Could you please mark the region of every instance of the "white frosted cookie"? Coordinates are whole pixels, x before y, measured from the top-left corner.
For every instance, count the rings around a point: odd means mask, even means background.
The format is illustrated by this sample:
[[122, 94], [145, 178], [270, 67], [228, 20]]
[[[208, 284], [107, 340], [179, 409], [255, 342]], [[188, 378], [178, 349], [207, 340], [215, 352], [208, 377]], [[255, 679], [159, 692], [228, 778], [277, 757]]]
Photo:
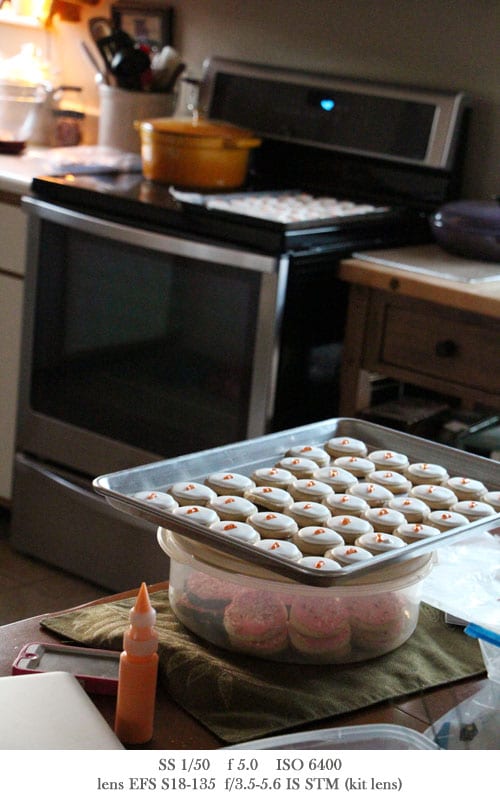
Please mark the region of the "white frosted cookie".
[[286, 513], [292, 517], [296, 521], [299, 528], [311, 525], [325, 525], [331, 516], [327, 507], [321, 503], [309, 501], [296, 501], [287, 509]]
[[410, 523], [406, 522], [397, 528], [394, 533], [401, 538], [408, 544], [409, 544], [441, 535], [439, 529], [433, 526], [422, 523]]
[[375, 555], [400, 549], [406, 546], [406, 542], [401, 538], [395, 535], [388, 533], [374, 531], [374, 532], [361, 535], [356, 541], [355, 545], [363, 548]]
[[330, 455], [322, 448], [317, 446], [305, 444], [307, 445], [300, 445], [292, 447], [287, 451], [286, 456], [306, 458], [315, 462], [320, 467], [327, 466], [330, 462]]
[[336, 492], [345, 492], [349, 487], [357, 482], [357, 477], [347, 470], [337, 466], [330, 466], [318, 470], [315, 476], [316, 479], [327, 484], [332, 487], [332, 490]]
[[389, 450], [376, 450], [369, 453], [368, 457], [374, 464], [376, 470], [390, 470], [394, 472], [403, 472], [404, 469], [409, 466], [409, 459], [405, 454]]
[[183, 482], [176, 482], [170, 487], [169, 492], [179, 504], [180, 506], [187, 505], [206, 505], [216, 497], [216, 492], [206, 485], [192, 481], [187, 481]]
[[365, 500], [350, 493], [331, 493], [322, 501], [333, 516], [344, 514], [356, 516], [360, 516], [362, 512], [369, 508], [368, 504]]
[[392, 533], [398, 526], [405, 523], [406, 519], [402, 513], [387, 507], [374, 507], [367, 510], [362, 514], [363, 518], [367, 520], [373, 527], [376, 532]]
[[290, 487], [289, 491], [295, 501], [305, 500], [309, 500], [317, 502], [321, 502], [329, 496], [332, 492], [331, 486], [314, 478], [297, 479]]
[[449, 510], [432, 510], [428, 516], [426, 522], [444, 532], [463, 525], [467, 525], [470, 521], [462, 514]]
[[500, 512], [500, 491], [491, 490], [493, 491], [488, 491], [484, 493], [481, 497], [481, 501], [491, 505], [496, 512]]
[[408, 522], [422, 522], [430, 512], [430, 507], [423, 501], [415, 497], [407, 497], [395, 496], [389, 502], [387, 506], [402, 513]]
[[272, 486], [278, 488], [287, 489], [295, 480], [295, 478], [289, 470], [282, 469], [275, 467], [263, 467], [255, 470], [251, 476], [256, 485]]
[[342, 456], [335, 459], [333, 463], [334, 466], [339, 467], [346, 470], [358, 478], [367, 478], [370, 473], [374, 471], [374, 466], [373, 462], [366, 458], [358, 456]]
[[211, 530], [224, 535], [241, 543], [250, 544], [254, 544], [260, 540], [260, 535], [252, 526], [244, 522], [224, 520], [215, 523], [210, 526]]
[[171, 511], [178, 507], [178, 503], [170, 494], [159, 491], [140, 491], [134, 494], [134, 498], [148, 503], [162, 510]]
[[464, 501], [465, 500], [457, 502], [451, 506], [451, 510], [459, 513], [463, 515], [471, 522], [481, 518], [490, 516], [495, 514], [495, 509], [488, 503], [481, 501], [470, 500]]
[[362, 441], [353, 437], [343, 436], [339, 436], [330, 438], [325, 445], [325, 450], [334, 458], [346, 456], [354, 456], [365, 457], [368, 451], [366, 444]]
[[301, 478], [314, 477], [318, 469], [318, 466], [314, 460], [303, 457], [293, 456], [285, 456], [274, 466], [290, 471], [296, 479]]
[[245, 498], [259, 507], [282, 512], [289, 508], [293, 501], [291, 494], [286, 490], [272, 486], [257, 486], [245, 493]]
[[458, 500], [479, 500], [486, 491], [485, 485], [480, 481], [464, 477], [456, 476], [451, 478], [446, 482], [446, 486], [452, 490], [457, 496]]
[[218, 515], [221, 520], [237, 520], [243, 522], [252, 514], [258, 511], [257, 506], [249, 500], [243, 497], [236, 495], [218, 495], [216, 498], [208, 503], [207, 507], [213, 509]]
[[421, 500], [429, 506], [431, 510], [450, 508], [453, 504], [457, 502], [457, 497], [453, 491], [444, 486], [432, 484], [418, 484], [412, 488], [411, 495], [416, 498]]
[[336, 571], [341, 569], [340, 564], [330, 558], [324, 558], [316, 556], [306, 556], [299, 560], [299, 565], [306, 567], [322, 571]]
[[405, 470], [405, 475], [414, 485], [421, 484], [441, 484], [447, 481], [449, 477], [447, 470], [442, 465], [424, 462], [411, 463]]
[[336, 545], [345, 543], [343, 537], [336, 531], [330, 528], [322, 526], [313, 526], [304, 527], [298, 530], [293, 537], [293, 542], [298, 546], [302, 553], [313, 555], [320, 555], [324, 554], [326, 550]]
[[390, 470], [376, 470], [370, 474], [369, 479], [370, 483], [376, 483], [386, 488], [394, 494], [406, 494], [412, 487], [411, 482], [402, 474], [396, 471]]
[[255, 485], [253, 480], [246, 476], [235, 472], [228, 471], [226, 472], [214, 472], [207, 476], [204, 483], [219, 495], [233, 495], [242, 496], [246, 490], [250, 489]]
[[338, 545], [325, 553], [325, 557], [331, 558], [342, 566], [349, 566], [363, 562], [373, 558], [373, 554], [364, 548], [351, 545]]
[[371, 507], [379, 507], [389, 503], [393, 496], [392, 492], [388, 489], [380, 485], [373, 483], [370, 481], [360, 481], [349, 488], [348, 493], [361, 498]]
[[269, 553], [288, 560], [299, 562], [302, 558], [302, 553], [293, 542], [279, 539], [274, 540], [265, 538], [255, 544], [255, 547], [264, 550]]
[[219, 518], [216, 512], [204, 506], [196, 505], [187, 506], [180, 506], [172, 512], [177, 516], [182, 516], [194, 522], [207, 527], [219, 521]]
[[362, 534], [370, 532], [374, 530], [372, 525], [368, 521], [361, 518], [349, 515], [339, 515], [328, 519], [327, 526], [341, 535], [346, 544], [353, 544], [356, 538]]
[[297, 532], [298, 528], [297, 523], [290, 517], [279, 512], [263, 511], [251, 515], [247, 520], [248, 524], [255, 528], [262, 538], [283, 539], [289, 539]]

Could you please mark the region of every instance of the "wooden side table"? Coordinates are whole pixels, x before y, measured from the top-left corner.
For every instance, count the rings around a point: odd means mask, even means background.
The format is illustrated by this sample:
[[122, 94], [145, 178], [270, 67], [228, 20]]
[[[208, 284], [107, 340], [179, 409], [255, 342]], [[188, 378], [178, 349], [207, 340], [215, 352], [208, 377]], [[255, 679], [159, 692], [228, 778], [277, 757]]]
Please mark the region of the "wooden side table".
[[440, 393], [458, 397], [467, 408], [478, 404], [500, 410], [500, 281], [480, 283], [462, 283], [367, 262], [354, 258], [341, 262], [339, 278], [350, 283], [349, 304], [343, 358], [339, 414], [350, 417], [370, 405], [370, 388], [369, 373], [376, 373]]

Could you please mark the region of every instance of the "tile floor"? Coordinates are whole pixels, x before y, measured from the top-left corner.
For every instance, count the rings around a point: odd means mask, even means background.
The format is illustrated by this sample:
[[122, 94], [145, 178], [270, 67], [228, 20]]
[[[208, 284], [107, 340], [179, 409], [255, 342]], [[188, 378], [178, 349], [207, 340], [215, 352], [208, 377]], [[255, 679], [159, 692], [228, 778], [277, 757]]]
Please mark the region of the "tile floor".
[[0, 625], [4, 625], [18, 620], [71, 607], [110, 594], [107, 590], [21, 554], [11, 548], [8, 540], [9, 514], [6, 509], [0, 508]]

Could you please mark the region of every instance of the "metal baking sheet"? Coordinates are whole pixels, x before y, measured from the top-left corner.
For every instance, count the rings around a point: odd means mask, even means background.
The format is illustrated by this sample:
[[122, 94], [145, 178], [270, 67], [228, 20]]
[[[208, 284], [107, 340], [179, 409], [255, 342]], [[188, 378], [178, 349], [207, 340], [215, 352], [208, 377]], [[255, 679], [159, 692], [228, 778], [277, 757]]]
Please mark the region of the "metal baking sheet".
[[132, 496], [141, 491], [166, 491], [175, 482], [188, 480], [202, 483], [211, 472], [227, 470], [249, 475], [258, 467], [272, 466], [294, 445], [310, 444], [322, 446], [334, 436], [347, 436], [363, 440], [370, 450], [389, 449], [405, 453], [411, 462], [422, 461], [442, 464], [452, 476], [462, 475], [482, 481], [489, 490], [500, 490], [500, 462], [488, 459], [362, 420], [347, 418], [335, 418], [241, 442], [99, 476], [93, 482], [94, 490], [104, 496], [110, 504], [122, 511], [239, 558], [246, 562], [250, 561], [266, 569], [302, 583], [321, 586], [336, 585], [412, 559], [455, 541], [473, 531], [491, 530], [500, 526], [500, 514], [443, 533], [434, 539], [410, 544], [400, 550], [379, 555], [369, 561], [347, 567], [338, 572], [326, 573], [288, 561], [249, 545], [229, 540], [221, 534], [192, 521], [155, 508]]

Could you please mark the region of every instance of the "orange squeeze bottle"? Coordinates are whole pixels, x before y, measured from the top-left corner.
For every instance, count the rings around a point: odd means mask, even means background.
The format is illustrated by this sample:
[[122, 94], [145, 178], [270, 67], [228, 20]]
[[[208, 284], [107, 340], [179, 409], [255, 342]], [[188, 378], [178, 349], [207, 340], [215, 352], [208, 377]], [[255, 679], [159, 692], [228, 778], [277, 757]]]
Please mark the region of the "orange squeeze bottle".
[[130, 625], [124, 633], [123, 648], [120, 658], [114, 732], [123, 744], [142, 744], [151, 740], [153, 733], [158, 665], [158, 636], [154, 627], [156, 619], [156, 612], [151, 604], [146, 584], [142, 582], [134, 607], [131, 610], [129, 616]]

